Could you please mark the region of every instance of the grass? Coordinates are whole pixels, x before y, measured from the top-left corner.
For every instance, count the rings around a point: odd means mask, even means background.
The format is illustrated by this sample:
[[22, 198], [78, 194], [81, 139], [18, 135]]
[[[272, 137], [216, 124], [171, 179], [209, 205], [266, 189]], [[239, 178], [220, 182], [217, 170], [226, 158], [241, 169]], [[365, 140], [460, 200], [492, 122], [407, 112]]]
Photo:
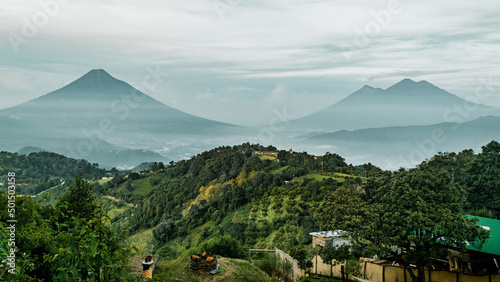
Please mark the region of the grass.
[[273, 152], [263, 152], [257, 151], [253, 154], [259, 156], [259, 159], [263, 161], [268, 160], [269, 160], [273, 161], [277, 159], [277, 153]]
[[344, 182], [345, 180], [345, 178], [341, 177], [343, 175], [341, 174], [328, 175], [316, 173], [309, 173], [311, 174], [307, 174], [306, 177], [314, 179], [321, 182], [322, 181], [327, 178], [332, 178], [338, 182]]
[[129, 208], [125, 206], [120, 208], [115, 208], [108, 211], [108, 216], [111, 218], [109, 219], [113, 219], [118, 216], [125, 212], [125, 211]]
[[271, 156], [267, 155], [260, 155], [259, 158], [261, 161], [269, 160], [273, 161], [276, 160], [276, 157]]
[[248, 262], [243, 260], [219, 257], [218, 260], [220, 273], [215, 275], [191, 270], [188, 265], [189, 263], [189, 256], [185, 256], [172, 261], [161, 261], [158, 263], [154, 274], [153, 281], [227, 281], [231, 282], [248, 281], [269, 281], [270, 277], [264, 272]]
[[52, 205], [56, 203], [59, 199], [62, 196], [67, 193], [67, 189], [66, 186], [60, 186], [56, 188], [41, 194], [33, 199], [37, 200], [43, 204], [41, 205]]
[[343, 182], [348, 178], [362, 178], [360, 179], [364, 180], [368, 179], [364, 177], [354, 176], [342, 173], [334, 172], [336, 173], [328, 172], [313, 172], [315, 173], [310, 173], [306, 175], [309, 178], [316, 179], [314, 180], [321, 181], [327, 178], [332, 178], [338, 182]]
[[97, 201], [99, 203], [97, 204], [102, 204], [110, 219], [112, 219], [118, 216], [127, 211], [130, 207], [125, 205], [122, 201], [121, 205], [117, 202], [113, 200], [103, 197], [99, 197]]
[[[148, 176], [147, 178], [143, 178], [132, 182], [132, 187], [134, 188], [131, 194], [135, 195], [146, 196], [150, 191], [154, 189], [154, 187], [150, 184], [150, 180]], [[124, 187], [121, 191], [125, 191]]]
[[97, 181], [100, 185], [104, 184], [112, 180], [112, 178], [107, 178], [109, 179], [101, 179]]
[[151, 253], [153, 251], [152, 247], [150, 243], [152, 242], [153, 238], [153, 228], [151, 228], [142, 231], [133, 235], [134, 236], [130, 236], [130, 241], [136, 244], [136, 246], [139, 250], [139, 254], [143, 255], [147, 255]]
[[287, 169], [289, 166], [284, 166], [282, 167], [277, 169], [271, 172], [274, 174], [279, 173], [280, 173]]

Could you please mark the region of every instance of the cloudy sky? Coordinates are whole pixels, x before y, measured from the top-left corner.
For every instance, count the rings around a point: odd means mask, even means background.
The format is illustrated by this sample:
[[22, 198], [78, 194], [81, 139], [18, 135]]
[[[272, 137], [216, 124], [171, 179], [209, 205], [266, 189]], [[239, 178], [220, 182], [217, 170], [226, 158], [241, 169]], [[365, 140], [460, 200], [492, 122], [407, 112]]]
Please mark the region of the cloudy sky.
[[[250, 0], [146, 0], [142, 1], [120, 0], [97, 1], [45, 0], [2, 0], [0, 4], [0, 108], [10, 107], [37, 97], [64, 86], [92, 69], [104, 69], [116, 78], [124, 80], [165, 104], [202, 117], [244, 125], [266, 124], [273, 119], [273, 112], [286, 110], [289, 115], [301, 117], [332, 104], [365, 85], [386, 88], [402, 79], [426, 80], [463, 98], [473, 99], [476, 88], [487, 79], [496, 92], [481, 103], [500, 107], [500, 5], [494, 0], [464, 1], [351, 0], [347, 1], [323, 0], [280, 0], [272, 1]], [[155, 73], [157, 80], [147, 80]]]

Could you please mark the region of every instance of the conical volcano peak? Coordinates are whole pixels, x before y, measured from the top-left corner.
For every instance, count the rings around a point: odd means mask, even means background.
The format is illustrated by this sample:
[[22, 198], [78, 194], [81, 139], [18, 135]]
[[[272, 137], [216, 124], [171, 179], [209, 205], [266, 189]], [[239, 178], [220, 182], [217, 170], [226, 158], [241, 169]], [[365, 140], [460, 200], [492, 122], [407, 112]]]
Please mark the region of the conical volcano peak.
[[85, 93], [91, 93], [95, 95], [102, 94], [108, 95], [113, 94], [120, 92], [126, 91], [131, 88], [128, 84], [111, 76], [109, 73], [102, 69], [93, 69], [81, 77], [76, 80], [65, 87], [63, 89], [70, 92]]
[[407, 78], [406, 78], [388, 88], [386, 90], [396, 89], [409, 88], [416, 87], [414, 86], [418, 84], [414, 80]]
[[86, 74], [83, 76], [89, 76], [98, 77], [100, 76], [111, 77], [111, 75], [103, 69], [93, 69]]
[[408, 78], [405, 79], [386, 89], [385, 92], [394, 94], [421, 95], [425, 94], [429, 95], [433, 95], [447, 93], [445, 94], [449, 95], [449, 93], [424, 80], [416, 82]]
[[74, 83], [79, 82], [86, 82], [101, 83], [109, 81], [113, 81], [114, 82], [118, 81], [118, 80], [111, 76], [109, 73], [102, 69], [93, 69], [75, 81]]

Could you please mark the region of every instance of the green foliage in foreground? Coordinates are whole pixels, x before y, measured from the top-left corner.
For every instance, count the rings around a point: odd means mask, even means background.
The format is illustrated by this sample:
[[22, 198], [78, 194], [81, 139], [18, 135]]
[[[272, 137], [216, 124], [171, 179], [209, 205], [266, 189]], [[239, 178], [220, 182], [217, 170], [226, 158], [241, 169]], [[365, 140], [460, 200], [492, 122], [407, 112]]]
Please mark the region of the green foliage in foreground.
[[[89, 192], [93, 188], [79, 176], [70, 190], [56, 205], [56, 207], [48, 206], [43, 207], [37, 202], [28, 197], [17, 197], [16, 202], [16, 249], [16, 270], [14, 275], [10, 274], [3, 276], [8, 279], [26, 281], [32, 278], [45, 281], [71, 281], [75, 278], [81, 278], [87, 281], [125, 281], [128, 274], [127, 269], [128, 259], [135, 250], [129, 242], [126, 233], [116, 233], [111, 230], [109, 217], [101, 208], [96, 208], [94, 196]], [[7, 206], [7, 197], [4, 193], [0, 193], [0, 206]], [[0, 222], [6, 222], [8, 215], [3, 209], [0, 213]], [[7, 242], [4, 237], [1, 242], [0, 253]], [[1, 234], [5, 233], [5, 226], [1, 226]]]
[[[276, 247], [296, 257], [303, 266], [308, 266], [311, 254], [309, 232], [327, 229], [343, 229], [349, 232], [355, 240], [354, 251], [360, 256], [362, 250], [367, 254], [390, 255], [390, 250], [384, 246], [399, 245], [406, 249], [410, 243], [417, 242], [416, 252], [407, 256], [401, 265], [420, 264], [439, 252], [435, 247], [446, 244], [460, 247], [460, 230], [479, 245], [485, 235], [475, 228], [475, 222], [460, 217], [468, 210], [492, 217], [500, 217], [499, 198], [500, 144], [491, 141], [478, 155], [469, 149], [459, 153], [440, 153], [411, 171], [385, 172], [370, 164], [355, 166], [346, 164], [342, 157], [330, 153], [320, 156], [248, 144], [230, 147], [221, 147], [196, 155], [190, 159], [154, 167], [144, 173], [118, 174], [111, 180], [98, 186], [97, 191], [136, 204], [137, 208], [120, 207], [118, 203], [108, 204], [103, 210], [113, 209], [112, 230], [107, 215], [95, 202], [91, 187], [81, 179], [68, 183], [69, 193], [53, 205], [43, 206], [26, 197], [18, 197], [16, 201], [16, 214], [19, 220], [16, 236], [22, 244], [18, 246], [18, 279], [23, 280], [30, 276], [51, 281], [52, 277], [81, 277], [91, 281], [114, 279], [112, 275], [125, 275], [125, 262], [132, 249], [125, 235], [118, 230], [129, 230], [135, 234], [147, 233], [148, 237], [142, 241], [152, 243], [147, 247], [166, 259], [182, 259], [205, 248], [213, 248], [213, 252], [241, 258], [240, 248], [253, 248], [266, 249]], [[71, 174], [79, 169], [94, 171], [97, 178], [102, 172], [97, 167], [81, 161], [69, 161]], [[34, 159], [15, 156], [16, 162], [23, 159], [15, 169], [23, 177], [29, 173]], [[52, 175], [51, 168], [42, 162], [40, 168], [48, 171], [42, 182], [57, 180], [59, 184], [63, 175]], [[7, 216], [5, 209], [0, 209], [0, 222], [6, 222]], [[222, 237], [231, 248], [224, 250], [218, 242]], [[0, 205], [6, 206], [6, 195], [0, 193]], [[457, 240], [437, 242], [436, 238], [453, 238]], [[7, 250], [4, 239], [0, 249], [0, 255]], [[64, 190], [55, 189], [50, 191], [50, 197]], [[263, 153], [277, 157], [261, 158]], [[454, 231], [450, 226], [459, 226]], [[1, 164], [3, 171], [8, 167]]]

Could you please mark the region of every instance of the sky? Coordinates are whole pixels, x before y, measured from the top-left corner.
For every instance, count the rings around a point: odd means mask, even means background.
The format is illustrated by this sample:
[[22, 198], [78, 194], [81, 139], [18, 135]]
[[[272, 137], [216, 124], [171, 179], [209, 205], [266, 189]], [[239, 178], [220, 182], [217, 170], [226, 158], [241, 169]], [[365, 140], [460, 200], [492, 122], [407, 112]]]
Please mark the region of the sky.
[[[35, 98], [62, 87], [93, 69], [104, 69], [117, 79], [123, 80], [152, 97], [170, 106], [201, 117], [242, 125], [265, 125], [275, 120], [276, 112], [287, 112], [290, 117], [302, 117], [333, 104], [365, 85], [386, 88], [405, 78], [428, 81], [463, 98], [500, 108], [500, 5], [494, 0], [467, 1], [461, 0], [450, 1], [308, 0], [245, 1], [241, 0], [142, 0], [77, 1], [65, 0], [1, 0], [0, 6], [0, 109], [10, 107]], [[478, 97], [476, 89], [486, 84], [492, 95]]]

